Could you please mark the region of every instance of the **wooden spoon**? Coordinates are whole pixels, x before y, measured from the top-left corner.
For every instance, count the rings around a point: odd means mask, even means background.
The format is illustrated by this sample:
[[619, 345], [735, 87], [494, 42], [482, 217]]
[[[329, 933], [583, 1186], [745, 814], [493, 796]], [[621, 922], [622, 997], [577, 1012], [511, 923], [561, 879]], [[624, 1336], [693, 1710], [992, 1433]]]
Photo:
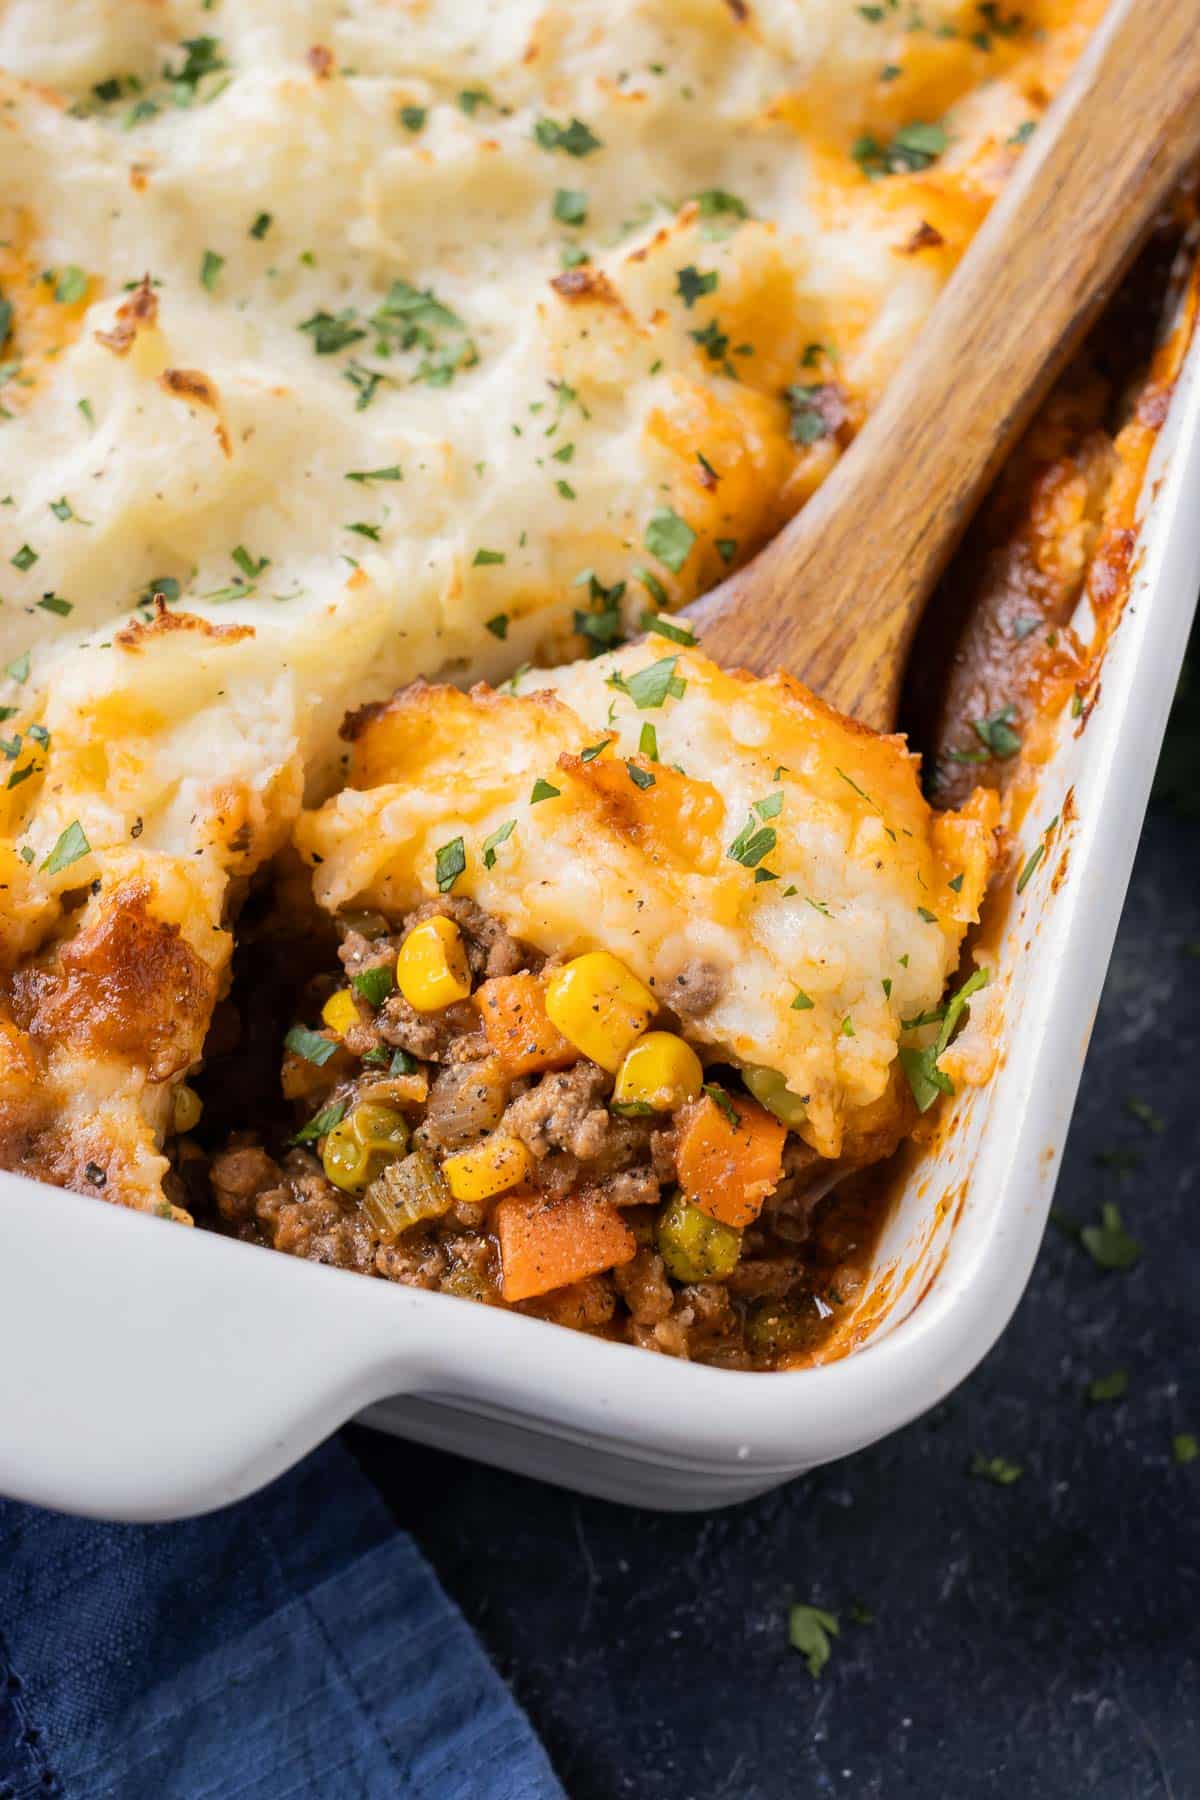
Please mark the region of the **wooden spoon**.
[[924, 603], [978, 502], [1053, 381], [1110, 295], [1159, 209], [1200, 151], [1200, 24], [1194, 0], [1115, 0], [872, 417], [818, 493], [751, 563], [685, 611], [715, 660], [761, 672], [783, 665], [839, 708], [882, 730], [893, 726], [907, 653]]

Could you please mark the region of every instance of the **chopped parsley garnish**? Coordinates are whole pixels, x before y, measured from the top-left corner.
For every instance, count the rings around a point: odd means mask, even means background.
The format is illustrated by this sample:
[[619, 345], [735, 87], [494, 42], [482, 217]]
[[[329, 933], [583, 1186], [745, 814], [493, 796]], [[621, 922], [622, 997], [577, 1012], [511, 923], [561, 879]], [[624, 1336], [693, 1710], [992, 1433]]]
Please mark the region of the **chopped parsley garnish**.
[[365, 484], [376, 481], [399, 481], [403, 479], [403, 474], [399, 465], [393, 465], [373, 470], [365, 471], [347, 471], [345, 478], [350, 481], [361, 484]]
[[677, 271], [676, 280], [676, 292], [689, 310], [697, 299], [717, 290], [719, 278], [717, 270], [701, 271], [693, 265], [689, 265]]
[[481, 105], [495, 105], [487, 89], [464, 89], [457, 94], [457, 103], [460, 109], [466, 115], [471, 118]]
[[686, 690], [686, 682], [675, 674], [678, 657], [672, 656], [659, 660], [628, 677], [615, 673], [608, 678], [608, 684], [627, 694], [640, 710], [652, 710], [663, 706], [667, 697], [681, 698]]
[[505, 564], [506, 559], [506, 553], [488, 548], [478, 548], [475, 553], [471, 563], [473, 567]]
[[535, 121], [534, 138], [540, 147], [550, 152], [561, 151], [576, 158], [582, 158], [602, 147], [602, 141], [578, 118], [573, 117], [567, 126], [562, 126], [546, 116]]
[[382, 527], [380, 525], [366, 522], [353, 522], [346, 525], [347, 530], [377, 543], [380, 541]]
[[54, 301], [64, 304], [72, 304], [82, 299], [87, 290], [88, 278], [84, 270], [76, 265], [67, 265], [57, 273], [54, 289]]
[[740, 1117], [727, 1092], [716, 1083], [705, 1083], [702, 1090], [720, 1110], [732, 1127], [736, 1130], [740, 1128]]
[[30, 654], [27, 650], [4, 667], [4, 673], [19, 684], [27, 681], [30, 673]]
[[22, 572], [28, 571], [39, 560], [38, 553], [27, 544], [23, 544], [10, 560], [12, 566]]
[[203, 254], [199, 278], [202, 286], [210, 293], [214, 291], [217, 280], [226, 259], [210, 249], [206, 249]]
[[830, 1638], [839, 1635], [839, 1622], [838, 1615], [817, 1607], [805, 1604], [792, 1604], [788, 1614], [788, 1645], [804, 1657], [810, 1676], [818, 1680], [829, 1660], [831, 1651]]
[[[642, 630], [654, 633], [672, 641], [688, 647], [696, 645], [698, 641], [694, 632], [687, 626], [669, 618], [646, 611], [642, 614], [640, 622]], [[647, 572], [639, 570], [634, 572], [641, 578], [645, 579]]]
[[610, 737], [606, 737], [595, 744], [585, 747], [580, 753], [580, 761], [586, 764], [598, 758], [614, 739]]
[[265, 237], [273, 222], [273, 215], [267, 212], [261, 212], [255, 217], [248, 234], [257, 240], [261, 240]]
[[923, 921], [929, 924], [937, 924], [937, 915], [923, 905], [919, 905], [917, 909], [919, 915]]
[[[655, 573], [638, 564], [633, 571], [634, 577], [644, 586], [661, 608], [669, 605], [667, 591]], [[649, 629], [645, 623], [645, 618], [650, 615], [643, 614], [643, 629]]]
[[90, 425], [94, 426], [95, 422], [93, 410], [90, 400], [86, 397], [82, 397], [76, 402], [77, 408]]
[[253, 580], [269, 566], [270, 559], [266, 556], [256, 559], [241, 545], [237, 545], [231, 553], [232, 560], [248, 580]]
[[675, 573], [681, 570], [691, 551], [696, 539], [696, 532], [672, 508], [665, 507], [657, 510], [651, 517], [646, 527], [643, 541], [647, 551]]
[[642, 724], [639, 736], [639, 753], [654, 761], [659, 761], [659, 754], [656, 728], [653, 723], [647, 721]]
[[1023, 1466], [998, 1456], [989, 1457], [977, 1452], [972, 1457], [968, 1471], [971, 1476], [986, 1479], [999, 1486], [1011, 1486], [1023, 1475]]
[[630, 779], [638, 788], [643, 790], [655, 785], [656, 777], [652, 772], [644, 770], [628, 760], [626, 766]]
[[348, 1100], [342, 1099], [333, 1102], [315, 1115], [295, 1135], [291, 1141], [295, 1144], [312, 1142], [325, 1135], [342, 1121], [348, 1108]]
[[316, 353], [320, 355], [334, 354], [367, 336], [367, 330], [356, 322], [357, 316], [352, 309], [347, 309], [337, 315], [333, 315], [322, 309], [300, 324], [299, 329], [310, 335]]
[[972, 997], [989, 984], [990, 972], [983, 967], [972, 973], [946, 1004], [944, 1012], [918, 1015], [916, 1019], [904, 1022], [906, 1028], [942, 1019], [937, 1039], [923, 1049], [907, 1046], [900, 1047], [899, 1058], [918, 1108], [923, 1113], [933, 1104], [939, 1093], [953, 1095], [955, 1090], [949, 1077], [938, 1067], [939, 1059], [948, 1047], [963, 1013]]
[[427, 115], [427, 108], [415, 105], [407, 105], [400, 108], [399, 115], [400, 121], [406, 130], [412, 133], [420, 132], [426, 123]]
[[722, 330], [718, 321], [715, 317], [703, 327], [689, 331], [689, 335], [705, 352], [710, 361], [725, 364], [725, 373], [734, 378], [734, 371], [726, 360], [729, 347], [728, 334]]
[[220, 40], [211, 36], [203, 36], [182, 41], [180, 47], [186, 53], [184, 62], [176, 72], [168, 69], [163, 72], [171, 81], [176, 104], [188, 105], [194, 100], [198, 86], [205, 77], [228, 67], [220, 54]]
[[507, 637], [509, 621], [509, 616], [505, 613], [500, 613], [487, 620], [484, 627], [499, 640], [504, 641]]
[[511, 837], [516, 827], [516, 819], [509, 819], [484, 840], [482, 858], [485, 869], [490, 870], [496, 865], [496, 850]]
[[777, 845], [777, 833], [773, 827], [758, 825], [752, 813], [727, 850], [727, 857], [748, 868], [755, 868]]
[[1017, 894], [1022, 893], [1043, 859], [1045, 854], [1045, 843], [1039, 843], [1029, 857], [1024, 865], [1018, 878], [1016, 889]]
[[779, 816], [783, 806], [783, 795], [781, 790], [760, 801], [753, 803], [753, 812], [757, 814], [760, 819], [765, 820]]
[[52, 613], [61, 617], [67, 617], [73, 610], [73, 603], [52, 591], [42, 595], [37, 603], [38, 608]]
[[732, 539], [715, 539], [715, 546], [723, 561], [728, 565], [737, 554], [737, 541]]
[[285, 1048], [313, 1065], [322, 1066], [335, 1055], [339, 1047], [337, 1040], [301, 1026], [294, 1026], [287, 1033], [284, 1040]]
[[79, 522], [69, 501], [64, 497], [50, 504], [50, 511], [62, 522], [67, 522], [73, 520]]
[[873, 180], [895, 173], [918, 172], [930, 166], [946, 149], [949, 139], [942, 124], [915, 121], [900, 128], [889, 144], [883, 144], [871, 134], [864, 134], [853, 145], [851, 154], [865, 176]]
[[993, 756], [1002, 759], [1008, 759], [1019, 753], [1021, 746], [1021, 735], [1011, 727], [1016, 715], [1016, 706], [1010, 703], [991, 716], [971, 721], [972, 727], [980, 741]]
[[560, 496], [567, 500], [573, 500], [577, 497], [575, 491], [565, 479], [558, 479], [555, 483], [556, 489]]
[[530, 804], [535, 804], [551, 798], [560, 797], [561, 791], [543, 778], [538, 777], [531, 790]]
[[584, 191], [565, 188], [560, 188], [556, 190], [553, 202], [553, 217], [560, 223], [574, 227], [582, 226], [587, 219], [588, 197]]
[[744, 220], [750, 216], [749, 209], [741, 199], [728, 191], [715, 188], [699, 192], [694, 197], [700, 217], [705, 223], [702, 227], [703, 235], [711, 241], [718, 241], [728, 236]]
[[435, 873], [437, 888], [440, 893], [446, 893], [450, 891], [459, 877], [465, 872], [466, 860], [464, 840], [459, 836], [437, 849], [435, 860]]
[[797, 989], [796, 994], [790, 1004], [790, 1009], [800, 1011], [812, 1010], [815, 1004], [809, 995], [802, 989]]
[[824, 392], [824, 384], [795, 384], [786, 388], [784, 397], [789, 407], [790, 418], [789, 433], [793, 441], [803, 446], [808, 446], [830, 435], [831, 427], [819, 403], [819, 398]]
[[394, 990], [395, 980], [393, 967], [389, 964], [383, 964], [363, 970], [351, 977], [351, 988], [373, 1008], [377, 1010]]
[[1006, 141], [1010, 145], [1022, 145], [1029, 141], [1037, 127], [1036, 121], [1031, 119], [1022, 122]]
[[61, 834], [51, 852], [40, 866], [41, 872], [53, 874], [60, 872], [88, 854], [91, 848], [80, 822], [76, 819]]
[[1128, 1372], [1123, 1369], [1117, 1369], [1106, 1375], [1094, 1378], [1088, 1385], [1087, 1394], [1089, 1401], [1096, 1403], [1116, 1401], [1124, 1398], [1128, 1394], [1129, 1382]]

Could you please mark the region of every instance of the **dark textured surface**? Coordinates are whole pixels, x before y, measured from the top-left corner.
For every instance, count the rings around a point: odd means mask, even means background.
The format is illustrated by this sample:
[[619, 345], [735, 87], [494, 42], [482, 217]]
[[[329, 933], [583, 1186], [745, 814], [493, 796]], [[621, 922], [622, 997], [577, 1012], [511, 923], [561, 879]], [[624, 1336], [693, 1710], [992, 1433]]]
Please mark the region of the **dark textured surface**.
[[[1172, 1435], [1200, 1431], [1200, 1236], [1194, 1172], [1200, 1160], [1200, 823], [1183, 815], [1195, 804], [1194, 719], [1177, 719], [1164, 769], [1167, 790], [1149, 816], [1081, 1091], [1056, 1205], [1082, 1221], [1114, 1199], [1145, 1254], [1129, 1273], [1103, 1273], [1070, 1237], [1052, 1225], [1026, 1298], [998, 1348], [943, 1408], [882, 1445], [737, 1510], [683, 1517], [628, 1511], [358, 1431], [351, 1441], [528, 1707], [574, 1800], [781, 1800], [810, 1795], [1027, 1800], [1191, 1800], [1200, 1793], [1200, 1462], [1175, 1463]], [[840, 1613], [842, 1632], [819, 1682], [786, 1644], [786, 1604], [794, 1597]], [[1005, 1488], [965, 1473], [976, 1451], [1022, 1464], [1022, 1478]], [[1087, 1383], [1120, 1367], [1129, 1371], [1127, 1399], [1089, 1403]], [[1153, 1122], [1132, 1116], [1130, 1100], [1152, 1106]], [[851, 1621], [856, 1600], [874, 1622]]]

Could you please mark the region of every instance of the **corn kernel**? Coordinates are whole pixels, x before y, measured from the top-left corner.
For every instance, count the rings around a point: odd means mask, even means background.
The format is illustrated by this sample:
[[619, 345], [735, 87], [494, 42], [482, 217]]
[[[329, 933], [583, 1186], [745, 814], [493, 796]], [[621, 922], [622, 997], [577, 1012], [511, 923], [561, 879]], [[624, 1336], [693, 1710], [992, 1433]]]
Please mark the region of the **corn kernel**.
[[475, 1148], [446, 1158], [441, 1168], [454, 1199], [479, 1202], [513, 1187], [523, 1180], [530, 1167], [530, 1156], [523, 1142], [515, 1137], [494, 1135]]
[[582, 954], [553, 973], [546, 987], [546, 1012], [555, 1026], [583, 1055], [615, 1075], [626, 1053], [644, 1031], [658, 1004], [652, 992], [616, 957], [604, 951]]
[[371, 1171], [371, 1151], [357, 1138], [350, 1120], [344, 1120], [329, 1131], [325, 1138], [322, 1150], [322, 1165], [327, 1178], [336, 1186], [350, 1193], [361, 1192], [367, 1185]]
[[471, 983], [465, 950], [457, 925], [443, 915], [435, 915], [411, 929], [401, 946], [396, 965], [396, 982], [403, 996], [418, 1012], [436, 1012], [470, 995]]
[[323, 1006], [321, 1016], [324, 1023], [340, 1037], [344, 1037], [351, 1028], [359, 1023], [359, 1014], [353, 994], [349, 988], [342, 988], [333, 993]]
[[618, 1071], [613, 1098], [615, 1105], [634, 1109], [670, 1112], [687, 1102], [699, 1098], [703, 1083], [703, 1068], [694, 1050], [677, 1034], [662, 1031], [651, 1031], [642, 1036], [627, 1053]]
[[368, 1150], [401, 1155], [408, 1149], [409, 1133], [407, 1122], [402, 1113], [392, 1106], [363, 1100], [355, 1107], [349, 1121], [359, 1143]]
[[181, 1134], [189, 1132], [198, 1124], [203, 1112], [203, 1104], [198, 1094], [188, 1084], [180, 1084], [174, 1091], [172, 1102], [172, 1121], [174, 1133]]

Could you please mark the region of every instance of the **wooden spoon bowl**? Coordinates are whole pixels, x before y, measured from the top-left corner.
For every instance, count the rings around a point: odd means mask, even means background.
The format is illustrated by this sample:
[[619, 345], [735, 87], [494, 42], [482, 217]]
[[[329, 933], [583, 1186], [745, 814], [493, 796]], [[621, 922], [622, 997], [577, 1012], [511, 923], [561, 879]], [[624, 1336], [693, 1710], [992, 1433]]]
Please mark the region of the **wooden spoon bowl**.
[[894, 724], [904, 667], [921, 610], [978, 502], [1054, 380], [1109, 297], [1166, 199], [1200, 154], [1200, 25], [1194, 0], [1115, 0], [871, 419], [818, 493], [751, 563], [685, 611], [714, 659], [761, 673], [782, 665], [839, 708], [882, 730]]

